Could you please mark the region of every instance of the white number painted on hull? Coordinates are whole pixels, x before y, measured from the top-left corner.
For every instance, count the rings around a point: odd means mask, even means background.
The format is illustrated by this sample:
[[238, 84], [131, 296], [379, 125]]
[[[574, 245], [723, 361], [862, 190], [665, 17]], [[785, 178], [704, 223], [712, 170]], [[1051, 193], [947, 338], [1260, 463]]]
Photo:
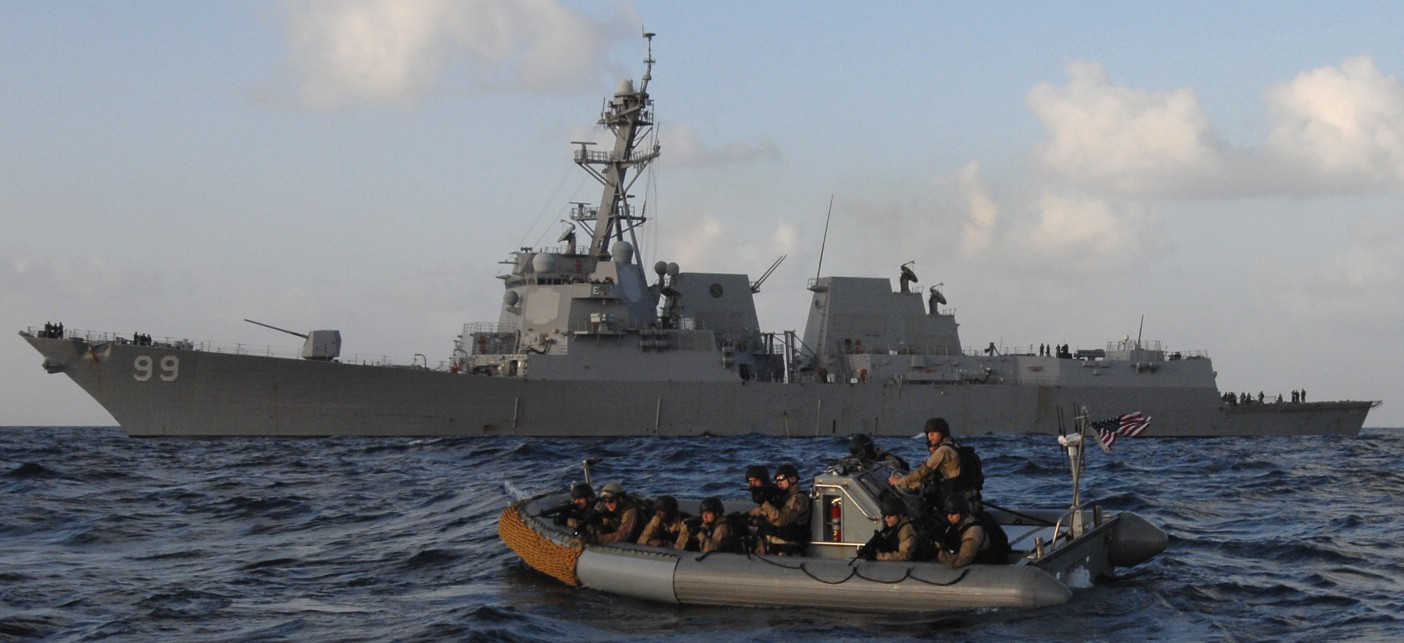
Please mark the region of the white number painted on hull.
[[[148, 381], [157, 374], [155, 370], [156, 364], [150, 355], [138, 355], [134, 361], [134, 380], [143, 382]], [[159, 364], [159, 380], [167, 382], [175, 381], [179, 375], [179, 358], [172, 355], [161, 357]]]

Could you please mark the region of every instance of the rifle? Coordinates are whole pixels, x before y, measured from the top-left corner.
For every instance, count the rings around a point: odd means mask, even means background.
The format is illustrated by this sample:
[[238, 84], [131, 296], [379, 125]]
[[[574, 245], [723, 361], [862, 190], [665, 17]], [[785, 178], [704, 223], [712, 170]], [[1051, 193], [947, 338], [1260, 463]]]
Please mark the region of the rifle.
[[752, 500], [755, 504], [760, 505], [768, 502], [773, 505], [777, 504], [778, 500], [784, 496], [784, 491], [774, 484], [762, 484], [764, 485], [750, 486], [743, 488], [750, 491]]
[[875, 529], [873, 536], [863, 545], [859, 547], [854, 557], [870, 561], [876, 560], [877, 553], [883, 538], [881, 531]]
[[544, 510], [538, 514], [539, 517], [546, 518], [553, 518], [556, 525], [564, 525], [569, 517], [569, 513], [574, 507], [573, 502], [566, 502], [559, 505]]

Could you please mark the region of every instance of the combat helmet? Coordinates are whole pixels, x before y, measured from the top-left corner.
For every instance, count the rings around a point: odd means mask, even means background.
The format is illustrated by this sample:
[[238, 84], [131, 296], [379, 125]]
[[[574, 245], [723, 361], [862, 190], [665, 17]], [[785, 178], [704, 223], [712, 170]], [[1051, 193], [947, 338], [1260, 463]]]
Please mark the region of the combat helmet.
[[877, 457], [877, 449], [872, 439], [865, 434], [860, 433], [853, 436], [849, 445], [849, 451], [852, 456], [867, 460], [875, 460]]
[[715, 497], [709, 497], [701, 501], [699, 508], [699, 515], [703, 513], [710, 512], [720, 517], [724, 512], [724, 508], [720, 500]]
[[624, 495], [624, 489], [621, 483], [617, 482], [610, 482], [603, 486], [599, 493], [600, 500], [609, 500], [614, 497]]
[[890, 497], [883, 500], [881, 506], [881, 511], [884, 516], [890, 515], [905, 516], [907, 513], [907, 508], [904, 502], [900, 498]]
[[943, 505], [946, 514], [959, 514], [963, 516], [970, 514], [971, 510], [971, 505], [969, 500], [965, 495], [957, 493], [946, 496]]
[[761, 480], [764, 484], [770, 482], [770, 475], [768, 469], [762, 465], [751, 465], [746, 468], [745, 474], [745, 478], [749, 480], [753, 478]]
[[677, 516], [679, 510], [679, 506], [675, 497], [666, 495], [658, 497], [654, 504], [655, 511], [662, 511], [667, 519], [671, 520]]

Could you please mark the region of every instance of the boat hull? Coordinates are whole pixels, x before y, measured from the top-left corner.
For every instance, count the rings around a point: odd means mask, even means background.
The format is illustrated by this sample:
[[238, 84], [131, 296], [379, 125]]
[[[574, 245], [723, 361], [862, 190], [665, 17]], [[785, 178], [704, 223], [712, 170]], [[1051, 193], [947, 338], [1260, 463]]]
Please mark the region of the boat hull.
[[[572, 585], [639, 599], [671, 604], [824, 608], [874, 612], [926, 612], [971, 608], [1030, 608], [1057, 605], [1070, 601], [1072, 591], [1045, 568], [1029, 565], [976, 565], [954, 570], [933, 562], [892, 562], [717, 553], [705, 554], [633, 545], [584, 545], [535, 515], [541, 507], [559, 502], [558, 497], [517, 503], [504, 511], [499, 523], [500, 537], [530, 565]], [[1081, 549], [1063, 562], [1082, 566], [1099, 557]], [[1091, 547], [1100, 551], [1104, 546], [1098, 542]], [[568, 566], [569, 574], [559, 573]]]
[[571, 436], [672, 436], [762, 434], [789, 436], [830, 436], [863, 432], [875, 435], [911, 435], [931, 416], [944, 416], [963, 434], [1055, 434], [1060, 414], [1082, 406], [1107, 415], [1139, 410], [1155, 419], [1143, 437], [1183, 437], [1328, 434], [1357, 435], [1373, 402], [1335, 402], [1230, 406], [1220, 403], [1218, 392], [1209, 387], [1010, 384], [818, 383], [542, 380], [467, 374], [421, 368], [306, 360], [79, 338], [46, 338], [20, 333], [42, 356], [46, 371], [67, 375], [105, 408], [130, 436], [410, 436], [455, 435]]

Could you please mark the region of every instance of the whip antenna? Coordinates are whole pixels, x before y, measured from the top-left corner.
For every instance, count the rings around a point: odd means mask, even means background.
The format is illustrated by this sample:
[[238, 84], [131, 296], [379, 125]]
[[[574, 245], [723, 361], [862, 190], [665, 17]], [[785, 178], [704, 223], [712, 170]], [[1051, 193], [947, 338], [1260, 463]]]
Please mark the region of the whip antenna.
[[816, 270], [816, 281], [819, 277], [822, 269], [822, 262], [827, 239], [827, 233], [829, 228], [829, 224], [832, 212], [833, 196], [831, 193], [831, 198], [826, 218], [826, 222], [823, 237], [821, 243], [821, 251], [819, 256], [818, 267]]

